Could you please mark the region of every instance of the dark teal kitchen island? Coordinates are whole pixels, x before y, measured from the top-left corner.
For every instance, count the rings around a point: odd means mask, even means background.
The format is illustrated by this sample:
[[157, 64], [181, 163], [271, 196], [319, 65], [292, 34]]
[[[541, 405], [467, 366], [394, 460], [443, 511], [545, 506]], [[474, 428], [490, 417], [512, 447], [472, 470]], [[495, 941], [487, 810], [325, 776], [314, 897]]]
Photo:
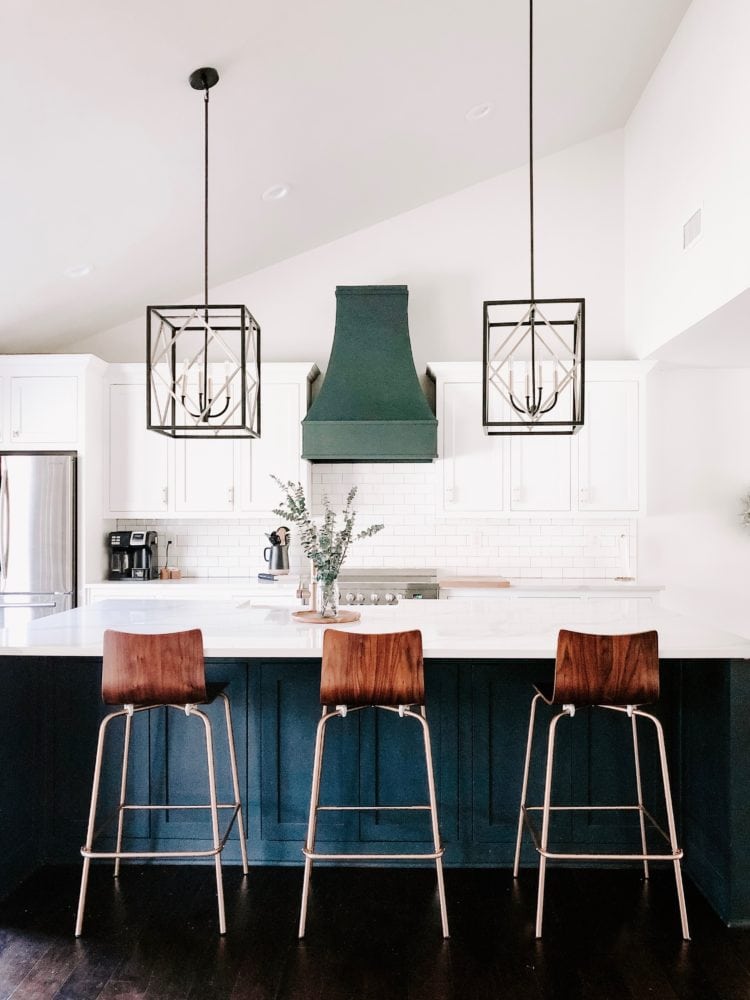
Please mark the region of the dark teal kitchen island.
[[[637, 631], [656, 626], [662, 637], [662, 695], [657, 712], [664, 720], [685, 870], [727, 924], [750, 923], [750, 663], [750, 643], [702, 628], [643, 602], [599, 601], [571, 610], [571, 602], [538, 601], [530, 611], [484, 602], [436, 602], [428, 606], [367, 609], [359, 629], [379, 632], [422, 626], [425, 643], [427, 696], [447, 866], [511, 866], [531, 684], [552, 674], [555, 630], [564, 625], [584, 631]], [[319, 712], [320, 632], [290, 622], [288, 609], [190, 606], [190, 602], [108, 602], [39, 621], [26, 635], [6, 635], [0, 669], [2, 725], [0, 729], [3, 793], [0, 805], [0, 888], [4, 892], [42, 864], [76, 862], [84, 834], [98, 723], [104, 711], [99, 692], [101, 660], [95, 647], [105, 626], [138, 631], [170, 631], [200, 623], [204, 630], [209, 678], [229, 680], [251, 859], [255, 864], [300, 864], [309, 798], [314, 732]], [[419, 754], [419, 727], [392, 715], [366, 711], [332, 723], [327, 744], [323, 801], [384, 804], [422, 800], [425, 794], [419, 767], [403, 767], [404, 760]], [[619, 716], [581, 712], [561, 726], [554, 787], [558, 802], [635, 801], [635, 782], [625, 723]], [[148, 713], [135, 718], [129, 800], [179, 802], [200, 784], [201, 743], [185, 717]], [[375, 813], [322, 815], [320, 845], [339, 851], [380, 850], [386, 842], [400, 841], [408, 851], [425, 850], [430, 831], [422, 815]], [[128, 848], [210, 846], [207, 820], [176, 810], [133, 815], [127, 833]], [[638, 843], [637, 821], [624, 827], [610, 814], [582, 813], [560, 819], [553, 831], [562, 844], [607, 851]], [[115, 726], [100, 816], [117, 801], [121, 731]], [[661, 816], [651, 733], [644, 729], [642, 751], [646, 798]], [[220, 782], [228, 783], [220, 738], [217, 747]], [[239, 861], [236, 839], [230, 838], [225, 859]], [[532, 784], [541, 798], [541, 757]], [[536, 862], [527, 844], [526, 862]]]

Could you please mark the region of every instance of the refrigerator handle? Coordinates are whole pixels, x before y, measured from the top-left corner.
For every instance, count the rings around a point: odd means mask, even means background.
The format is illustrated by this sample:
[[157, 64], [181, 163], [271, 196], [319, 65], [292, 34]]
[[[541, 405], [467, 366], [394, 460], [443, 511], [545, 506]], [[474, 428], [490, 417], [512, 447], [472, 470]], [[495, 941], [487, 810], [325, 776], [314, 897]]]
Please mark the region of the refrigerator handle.
[[9, 538], [9, 493], [7, 464], [3, 462], [0, 473], [0, 544], [2, 548], [0, 557], [1, 561], [0, 568], [0, 578], [4, 589], [7, 578], [8, 570]]

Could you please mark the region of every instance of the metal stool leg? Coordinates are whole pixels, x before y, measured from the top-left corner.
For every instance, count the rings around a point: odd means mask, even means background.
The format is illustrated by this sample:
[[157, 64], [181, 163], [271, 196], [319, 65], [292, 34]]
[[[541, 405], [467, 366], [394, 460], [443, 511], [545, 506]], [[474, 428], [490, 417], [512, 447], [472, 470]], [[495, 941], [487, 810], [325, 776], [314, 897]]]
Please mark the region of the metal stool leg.
[[[329, 713], [323, 705], [321, 718], [317, 726], [311, 791], [310, 807], [306, 845], [306, 851], [313, 852], [315, 847], [317, 820], [325, 736], [325, 728], [327, 723], [336, 713]], [[306, 921], [312, 865], [312, 859], [306, 854], [298, 936], [301, 940], [305, 934]]]
[[221, 860], [221, 845], [218, 816], [218, 808], [211, 722], [206, 714], [192, 706], [186, 706], [186, 714], [196, 716], [202, 719], [205, 731], [211, 818], [214, 848], [217, 852], [214, 859], [216, 876], [217, 898], [219, 921], [219, 933], [223, 936], [226, 932], [226, 924]]
[[[105, 738], [107, 728], [112, 720], [126, 713], [122, 710], [108, 715], [100, 723], [98, 738], [87, 832], [85, 846], [85, 850], [91, 850], [94, 838], [96, 814], [100, 782]], [[75, 937], [81, 936], [82, 930], [91, 857], [84, 857], [78, 907], [75, 928]]]
[[[637, 794], [642, 849], [643, 855], [647, 854], [647, 847], [645, 823], [642, 788], [637, 727], [636, 716], [633, 711], [631, 715], [631, 721], [634, 757]], [[644, 859], [643, 863], [644, 869], [644, 878], [649, 879], [649, 867], [648, 860]]]
[[536, 938], [541, 938], [542, 934], [546, 864], [547, 859], [544, 853], [548, 848], [550, 816], [551, 792], [553, 770], [556, 728], [560, 719], [569, 714], [566, 710], [553, 717], [549, 726], [543, 812], [543, 818], [540, 849], [539, 880], [538, 887], [535, 933]]
[[224, 702], [229, 753], [234, 799], [234, 804], [239, 807], [237, 814], [237, 824], [240, 841], [240, 846], [243, 874], [248, 875], [248, 865], [246, 839], [240, 792], [236, 753], [230, 703], [228, 696], [222, 691], [220, 695]]
[[[667, 816], [670, 844], [673, 852], [679, 851], [670, 782], [668, 770], [664, 737], [662, 725], [656, 717], [648, 713], [637, 710], [633, 713], [651, 720], [656, 728]], [[673, 860], [676, 888], [680, 915], [682, 935], [685, 940], [690, 940], [689, 926], [687, 915], [680, 858]]]
[[537, 703], [542, 696], [536, 693], [531, 702], [530, 715], [521, 796], [519, 811], [518, 826], [513, 871], [513, 877], [517, 879], [519, 872], [522, 840], [525, 821], [524, 811], [527, 799], [528, 782], [532, 749], [535, 718]]
[[[428, 786], [433, 837], [435, 852], [441, 851], [441, 847], [438, 818], [436, 793], [429, 727], [424, 706], [419, 706], [419, 713], [405, 713], [414, 715], [422, 725]], [[449, 938], [449, 929], [447, 913], [442, 856], [438, 856], [435, 860], [438, 891], [439, 897], [443, 938]]]
[[[116, 844], [116, 850], [119, 855], [122, 849], [122, 845], [124, 821], [124, 807], [126, 800], [126, 792], [128, 768], [128, 761], [132, 722], [132, 706], [126, 706], [127, 715], [125, 721], [124, 742], [121, 775], [121, 782], [118, 819], [118, 826]], [[120, 867], [120, 858], [115, 858], [113, 877], [119, 877]]]

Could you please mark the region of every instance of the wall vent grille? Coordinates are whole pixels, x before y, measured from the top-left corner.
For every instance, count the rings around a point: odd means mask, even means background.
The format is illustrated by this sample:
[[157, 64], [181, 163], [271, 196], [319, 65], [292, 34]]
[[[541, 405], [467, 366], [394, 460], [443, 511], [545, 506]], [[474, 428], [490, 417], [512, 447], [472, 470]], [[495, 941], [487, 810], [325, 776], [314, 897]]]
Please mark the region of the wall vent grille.
[[687, 249], [697, 241], [701, 234], [702, 230], [702, 211], [699, 207], [693, 214], [683, 225], [683, 250]]

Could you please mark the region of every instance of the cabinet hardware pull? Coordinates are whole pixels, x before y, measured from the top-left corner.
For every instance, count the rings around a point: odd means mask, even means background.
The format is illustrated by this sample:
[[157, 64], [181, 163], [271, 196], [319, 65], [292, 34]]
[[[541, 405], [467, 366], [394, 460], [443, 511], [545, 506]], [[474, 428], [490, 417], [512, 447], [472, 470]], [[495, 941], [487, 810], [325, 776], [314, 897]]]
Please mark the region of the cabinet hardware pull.
[[162, 501], [164, 505], [168, 505], [168, 488], [166, 485], [162, 490]]

